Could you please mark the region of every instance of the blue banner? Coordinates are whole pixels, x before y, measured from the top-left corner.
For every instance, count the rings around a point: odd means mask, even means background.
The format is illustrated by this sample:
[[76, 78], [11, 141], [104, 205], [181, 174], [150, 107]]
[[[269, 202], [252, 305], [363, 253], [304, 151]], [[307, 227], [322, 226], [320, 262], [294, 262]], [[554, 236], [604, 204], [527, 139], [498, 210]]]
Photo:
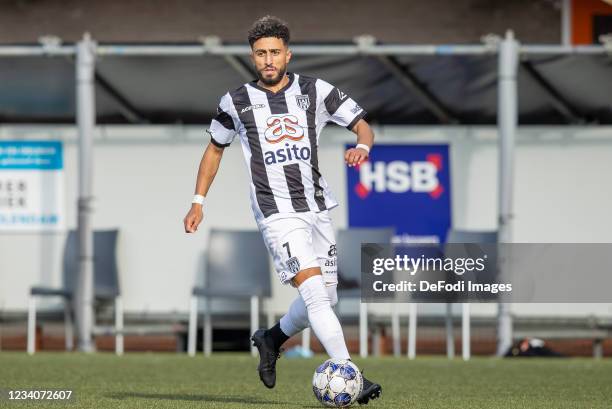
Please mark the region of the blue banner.
[[444, 243], [451, 224], [451, 196], [449, 150], [447, 144], [375, 145], [368, 161], [355, 168], [347, 168], [349, 216], [349, 227], [396, 227], [396, 241], [407, 243]]
[[63, 168], [63, 162], [62, 145], [61, 141], [0, 141], [0, 170], [15, 169], [28, 170], [26, 169], [47, 170], [57, 170]]

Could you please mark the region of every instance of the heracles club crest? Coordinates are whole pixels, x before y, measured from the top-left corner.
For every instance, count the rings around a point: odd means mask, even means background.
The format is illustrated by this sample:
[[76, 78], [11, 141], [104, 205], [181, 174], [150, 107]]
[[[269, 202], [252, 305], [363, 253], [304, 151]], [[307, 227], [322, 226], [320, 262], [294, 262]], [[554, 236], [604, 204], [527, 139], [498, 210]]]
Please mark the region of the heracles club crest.
[[310, 103], [309, 96], [307, 95], [296, 95], [296, 100], [297, 104], [300, 108], [304, 110], [308, 110]]
[[286, 264], [288, 269], [291, 273], [296, 274], [300, 271], [300, 265], [299, 261], [297, 257], [292, 257], [287, 260]]

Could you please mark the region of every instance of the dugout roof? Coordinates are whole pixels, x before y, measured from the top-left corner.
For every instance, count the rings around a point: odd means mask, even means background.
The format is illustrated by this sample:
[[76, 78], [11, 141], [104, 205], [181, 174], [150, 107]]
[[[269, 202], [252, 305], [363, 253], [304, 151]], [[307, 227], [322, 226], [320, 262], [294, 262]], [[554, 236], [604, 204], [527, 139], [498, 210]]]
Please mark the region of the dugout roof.
[[[358, 55], [325, 53], [302, 55], [296, 52], [290, 66], [291, 71], [325, 79], [348, 93], [368, 111], [369, 122], [381, 124], [430, 125], [449, 124], [496, 124], [498, 57], [496, 53], [452, 55], [438, 54]], [[96, 66], [96, 104], [97, 122], [103, 124], [143, 123], [158, 124], [206, 124], [214, 114], [219, 96], [243, 83], [251, 75], [248, 57], [205, 54], [200, 56], [124, 55], [98, 55]], [[521, 54], [518, 83], [519, 124], [612, 123], [612, 61], [608, 53], [565, 53]], [[75, 64], [73, 55], [0, 56], [0, 123], [74, 123], [76, 106], [75, 89]]]

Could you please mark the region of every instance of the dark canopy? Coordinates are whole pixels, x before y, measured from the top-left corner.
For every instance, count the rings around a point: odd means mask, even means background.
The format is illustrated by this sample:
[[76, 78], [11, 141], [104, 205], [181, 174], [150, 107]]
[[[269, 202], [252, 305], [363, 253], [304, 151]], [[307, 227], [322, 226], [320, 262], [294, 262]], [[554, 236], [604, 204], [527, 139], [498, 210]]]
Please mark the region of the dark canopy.
[[[359, 102], [368, 112], [370, 122], [384, 124], [494, 124], [496, 120], [497, 94], [497, 54], [473, 55], [374, 56], [368, 55], [295, 55], [290, 64], [291, 71], [322, 78], [342, 89]], [[245, 82], [245, 78], [221, 55], [187, 56], [137, 56], [107, 55], [98, 57], [96, 65], [96, 108], [98, 124], [138, 123], [166, 124], [183, 123], [207, 123], [213, 115], [221, 95]], [[518, 82], [519, 120], [520, 124], [612, 123], [612, 62], [607, 54], [531, 55], [521, 57]], [[74, 57], [60, 56], [0, 57], [0, 123], [75, 123], [75, 90]], [[250, 67], [248, 57], [231, 57], [248, 71]]]

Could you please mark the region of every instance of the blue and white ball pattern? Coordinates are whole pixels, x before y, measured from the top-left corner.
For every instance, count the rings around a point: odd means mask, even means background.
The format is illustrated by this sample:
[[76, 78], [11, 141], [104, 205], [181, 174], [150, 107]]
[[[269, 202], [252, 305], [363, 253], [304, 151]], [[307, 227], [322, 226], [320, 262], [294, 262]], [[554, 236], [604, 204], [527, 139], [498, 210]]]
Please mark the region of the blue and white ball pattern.
[[313, 391], [318, 400], [326, 406], [333, 407], [347, 407], [353, 404], [357, 399], [363, 388], [363, 377], [357, 366], [349, 360], [329, 359], [317, 368], [313, 377]]

